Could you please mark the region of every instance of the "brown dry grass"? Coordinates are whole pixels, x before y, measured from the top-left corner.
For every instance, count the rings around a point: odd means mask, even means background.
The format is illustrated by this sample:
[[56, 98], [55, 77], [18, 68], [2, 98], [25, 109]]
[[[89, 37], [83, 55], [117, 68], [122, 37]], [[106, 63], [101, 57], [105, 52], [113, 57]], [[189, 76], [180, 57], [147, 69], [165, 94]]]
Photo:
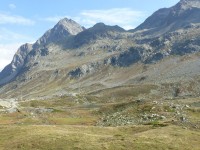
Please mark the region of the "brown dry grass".
[[28, 149], [34, 150], [38, 149], [43, 150], [50, 150], [57, 149], [64, 150], [68, 149], [91, 150], [95, 149], [98, 150], [106, 149], [113, 150], [131, 150], [136, 149], [141, 150], [145, 150], [147, 149], [152, 150], [159, 149], [157, 150], [169, 149], [194, 150], [198, 150], [200, 146], [200, 132], [189, 130], [183, 129], [179, 127], [173, 126], [169, 126], [161, 128], [153, 128], [150, 126], [139, 126], [119, 127], [111, 128], [113, 127], [106, 128], [90, 126], [0, 126], [0, 149], [5, 150], [5, 149], [10, 150], [30, 150]]

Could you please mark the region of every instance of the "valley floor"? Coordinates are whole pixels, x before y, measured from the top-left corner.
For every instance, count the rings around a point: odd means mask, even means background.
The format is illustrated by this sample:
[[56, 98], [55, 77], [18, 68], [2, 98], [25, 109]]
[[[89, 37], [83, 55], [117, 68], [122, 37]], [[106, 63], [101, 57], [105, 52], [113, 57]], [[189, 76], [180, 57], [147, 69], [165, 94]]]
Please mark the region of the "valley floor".
[[[28, 100], [24, 101], [6, 100], [1, 100], [0, 115], [0, 150], [71, 150], [102, 150], [106, 149], [111, 150], [194, 150], [200, 150], [200, 102], [198, 97], [165, 99], [158, 97], [149, 97], [153, 87], [146, 86], [142, 90], [141, 87], [133, 90], [131, 86], [116, 88], [86, 95], [77, 95], [71, 96], [55, 97], [51, 99], [41, 100]], [[142, 100], [140, 93], [143, 93]]]
[[72, 149], [83, 150], [100, 150], [104, 149], [115, 150], [131, 150], [135, 149], [144, 150], [163, 150], [167, 149], [182, 150], [198, 150], [200, 146], [200, 133], [199, 131], [184, 129], [180, 127], [172, 125], [164, 127], [153, 127], [148, 125], [146, 126], [137, 126], [115, 127], [106, 127], [84, 126], [60, 125], [4, 125], [0, 127], [0, 149], [5, 150], [40, 150], [53, 150], [57, 149], [62, 150]]

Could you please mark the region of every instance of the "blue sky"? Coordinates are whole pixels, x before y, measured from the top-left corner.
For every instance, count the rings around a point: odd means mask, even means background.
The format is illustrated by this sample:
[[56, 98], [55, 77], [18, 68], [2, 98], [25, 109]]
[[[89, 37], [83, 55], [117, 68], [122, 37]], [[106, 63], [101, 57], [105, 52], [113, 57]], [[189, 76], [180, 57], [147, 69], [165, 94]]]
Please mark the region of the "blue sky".
[[38, 38], [42, 36], [44, 32], [51, 28], [61, 19], [65, 17], [71, 18], [87, 28], [92, 26], [98, 22], [103, 22], [109, 25], [118, 25], [126, 29], [130, 29], [136, 27], [141, 23], [149, 16], [154, 12], [160, 8], [170, 7], [177, 3], [180, 0], [35, 0], [31, 1], [27, 0], [1, 0], [0, 3], [0, 71], [11, 61], [14, 54], [17, 51], [18, 47], [24, 43], [31, 43], [35, 42]]

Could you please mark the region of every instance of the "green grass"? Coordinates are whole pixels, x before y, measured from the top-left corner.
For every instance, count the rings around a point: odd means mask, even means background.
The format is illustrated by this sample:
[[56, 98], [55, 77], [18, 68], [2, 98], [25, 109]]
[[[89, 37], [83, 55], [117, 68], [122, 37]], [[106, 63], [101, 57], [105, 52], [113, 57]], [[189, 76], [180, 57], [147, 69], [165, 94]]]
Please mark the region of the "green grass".
[[67, 125], [90, 125], [95, 124], [96, 118], [92, 117], [76, 118], [68, 118], [70, 117], [64, 118], [59, 118], [51, 117], [53, 118], [48, 118], [48, 121], [52, 124]]
[[161, 128], [152, 129], [151, 126], [134, 126], [124, 127], [106, 128], [90, 126], [57, 126], [0, 126], [0, 149], [15, 150], [52, 150], [56, 149], [63, 150], [72, 150], [76, 149], [83, 150], [100, 150], [104, 149], [113, 150], [130, 150], [134, 149], [141, 150], [156, 150], [170, 149], [179, 150], [188, 150], [192, 149], [194, 150], [198, 150], [200, 143], [200, 132], [198, 131], [186, 130], [179, 127], [173, 126], [169, 126]]
[[[47, 100], [41, 100], [28, 101], [19, 103], [19, 112], [8, 114], [10, 113], [0, 113], [0, 150], [52, 150], [56, 149], [61, 150], [100, 150], [104, 149], [113, 150], [156, 150], [181, 150], [198, 150], [200, 146], [200, 129], [188, 126], [186, 129], [180, 121], [180, 124], [172, 125], [171, 118], [172, 120], [176, 109], [171, 108], [169, 101], [162, 101], [162, 103], [156, 104], [152, 101], [161, 101], [154, 99], [147, 99], [139, 101], [133, 97], [138, 95], [142, 91], [148, 94], [153, 87], [149, 86], [145, 87], [139, 87], [127, 86], [124, 90], [123, 87], [119, 87], [105, 91], [101, 91], [95, 94], [83, 95], [79, 95], [76, 97], [79, 101], [86, 100], [91, 104], [86, 104], [82, 103], [76, 104], [73, 97], [63, 97]], [[147, 120], [143, 125], [138, 125], [115, 127], [102, 127], [94, 126], [104, 114], [105, 116], [115, 114], [116, 112], [123, 116], [129, 116], [135, 119], [141, 119], [142, 115], [147, 114], [147, 115], [156, 114], [167, 116], [167, 120], [160, 120], [157, 118], [151, 121]], [[184, 110], [193, 124], [197, 124], [200, 114], [199, 107], [192, 106]], [[178, 100], [174, 99], [172, 103], [176, 104], [191, 105], [191, 103], [196, 102], [196, 99], [192, 100], [190, 99]], [[39, 108], [50, 108], [54, 111], [41, 113], [36, 111]], [[109, 101], [109, 96], [113, 95], [116, 96], [116, 101]]]
[[113, 101], [111, 100], [120, 101], [126, 101], [131, 98], [131, 99], [136, 98], [142, 93], [143, 94], [148, 94], [150, 93], [152, 89], [156, 89], [157, 87], [158, 86], [150, 85], [128, 85], [126, 86], [122, 86], [111, 88], [105, 89], [90, 93], [90, 95], [100, 95], [102, 100], [102, 101], [106, 102], [107, 101]]
[[146, 123], [145, 125], [152, 125], [154, 127], [163, 127], [168, 126], [168, 124], [160, 122], [161, 121], [155, 120], [154, 121]]
[[45, 108], [49, 107], [64, 106], [70, 106], [70, 107], [75, 105], [74, 99], [71, 97], [70, 97], [64, 96], [66, 97], [62, 97], [48, 100], [34, 100], [22, 102], [19, 104], [24, 107], [36, 107], [34, 108], [43, 107], [47, 107]]

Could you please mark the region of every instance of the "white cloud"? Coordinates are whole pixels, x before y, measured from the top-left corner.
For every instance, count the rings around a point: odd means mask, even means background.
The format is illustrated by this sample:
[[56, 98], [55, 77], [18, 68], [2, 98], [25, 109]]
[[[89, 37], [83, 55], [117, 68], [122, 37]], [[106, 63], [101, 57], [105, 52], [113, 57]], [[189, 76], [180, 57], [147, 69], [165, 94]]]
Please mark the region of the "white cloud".
[[27, 25], [33, 25], [36, 23], [32, 20], [28, 19], [21, 16], [16, 15], [12, 15], [8, 14], [0, 13], [0, 24], [12, 24]]
[[144, 16], [144, 13], [140, 11], [136, 11], [129, 8], [112, 8], [114, 9], [100, 10], [86, 10], [81, 12], [80, 14], [80, 18], [84, 18], [79, 21], [83, 22], [86, 26], [91, 26], [91, 23], [98, 22], [103, 22], [110, 25], [118, 25], [125, 28], [126, 29], [134, 28], [137, 24], [140, 19], [140, 18]]
[[[8, 30], [4, 28], [0, 28], [0, 60], [0, 71], [7, 65], [11, 62], [14, 55], [17, 51], [17, 50], [20, 46], [28, 41], [35, 41], [34, 40], [33, 38], [26, 35], [25, 35]], [[33, 42], [29, 42], [31, 43]]]
[[31, 41], [34, 40], [30, 37], [29, 36], [14, 32], [9, 30], [5, 28], [0, 28], [0, 34], [1, 32], [0, 37], [0, 43], [10, 43], [24, 41]]
[[126, 29], [132, 29], [134, 28], [141, 23], [141, 18], [144, 18], [145, 14], [144, 12], [138, 11], [133, 10], [129, 8], [112, 8], [114, 9], [96, 10], [86, 10], [82, 11], [76, 16], [55, 16], [44, 18], [43, 20], [56, 23], [57, 22], [61, 19], [65, 17], [70, 18], [76, 21], [82, 25], [86, 27], [90, 27], [99, 22], [102, 22], [109, 25], [118, 25]]
[[14, 4], [9, 4], [9, 8], [11, 9], [15, 9], [16, 7], [16, 5]]

